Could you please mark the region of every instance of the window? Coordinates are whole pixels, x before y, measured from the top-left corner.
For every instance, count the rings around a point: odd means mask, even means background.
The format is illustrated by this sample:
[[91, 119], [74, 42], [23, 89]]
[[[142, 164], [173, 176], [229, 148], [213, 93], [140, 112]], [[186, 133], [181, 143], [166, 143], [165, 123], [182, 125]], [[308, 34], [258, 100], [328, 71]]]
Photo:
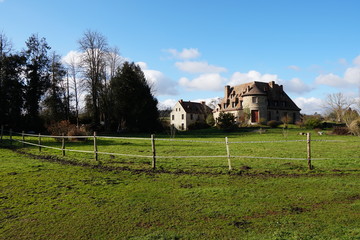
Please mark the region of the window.
[[193, 114], [190, 114], [190, 119], [193, 120]]
[[173, 114], [172, 116], [172, 120], [174, 120], [175, 116]]
[[184, 114], [182, 114], [182, 121], [184, 118]]
[[256, 97], [252, 97], [252, 103], [258, 103], [258, 98]]
[[181, 128], [181, 130], [184, 130], [184, 123], [182, 123]]

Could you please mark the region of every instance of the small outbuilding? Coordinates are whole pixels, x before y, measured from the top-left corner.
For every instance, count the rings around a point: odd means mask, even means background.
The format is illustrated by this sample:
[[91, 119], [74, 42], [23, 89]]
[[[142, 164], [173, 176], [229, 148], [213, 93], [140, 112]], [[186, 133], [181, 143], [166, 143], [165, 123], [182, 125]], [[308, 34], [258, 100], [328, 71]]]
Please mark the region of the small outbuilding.
[[206, 119], [209, 114], [212, 114], [212, 109], [203, 102], [200, 103], [196, 102], [187, 101], [179, 100], [175, 105], [172, 110], [170, 114], [170, 124], [179, 130], [188, 130], [188, 128], [191, 124], [200, 123], [206, 123]]

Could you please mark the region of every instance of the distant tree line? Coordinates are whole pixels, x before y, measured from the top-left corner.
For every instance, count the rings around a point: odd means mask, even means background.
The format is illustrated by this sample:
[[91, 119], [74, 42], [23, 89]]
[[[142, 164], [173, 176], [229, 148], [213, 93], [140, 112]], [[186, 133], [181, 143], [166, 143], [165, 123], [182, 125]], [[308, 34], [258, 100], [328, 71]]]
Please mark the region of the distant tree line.
[[[51, 48], [45, 38], [41, 38], [36, 34], [31, 35], [26, 42], [26, 48], [18, 52], [14, 51], [11, 42], [4, 33], [0, 33], [0, 125], [4, 125], [8, 128], [40, 131], [51, 125], [61, 121], [66, 120], [79, 127], [82, 123], [86, 124], [93, 130], [122, 131], [157, 131], [160, 127], [157, 105], [158, 101], [153, 95], [151, 87], [147, 81], [140, 67], [133, 63], [123, 61], [116, 47], [110, 48], [105, 37], [99, 33], [88, 30], [83, 35], [78, 42], [81, 53], [78, 59], [72, 59], [66, 64], [61, 61], [61, 57], [55, 52], [50, 52]], [[85, 106], [82, 112], [80, 106]]]

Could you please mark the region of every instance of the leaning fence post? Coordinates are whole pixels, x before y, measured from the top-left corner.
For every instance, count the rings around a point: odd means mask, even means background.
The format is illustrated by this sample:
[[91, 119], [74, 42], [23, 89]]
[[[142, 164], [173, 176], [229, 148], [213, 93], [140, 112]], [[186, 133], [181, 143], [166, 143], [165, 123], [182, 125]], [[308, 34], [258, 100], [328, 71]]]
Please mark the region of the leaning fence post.
[[152, 168], [155, 169], [156, 167], [156, 156], [155, 141], [155, 137], [153, 133], [151, 136], [152, 148], [152, 152], [153, 156], [152, 161]]
[[230, 153], [228, 139], [228, 137], [225, 137], [226, 148], [227, 152], [227, 156], [228, 160], [229, 170], [232, 170], [231, 164]]
[[0, 142], [2, 142], [3, 138], [4, 127], [5, 126], [1, 125], [1, 135]]
[[97, 144], [96, 137], [96, 133], [94, 130], [94, 157], [97, 162], [98, 160], [98, 154], [97, 151], [98, 153]]
[[62, 136], [62, 156], [65, 156], [65, 138], [63, 133]]
[[12, 139], [13, 141], [12, 136], [12, 129], [10, 129], [10, 143], [12, 146]]
[[309, 170], [312, 170], [311, 159], [311, 133], [307, 133], [307, 154], [308, 166]]
[[25, 147], [25, 138], [24, 131], [22, 131], [22, 147]]
[[38, 140], [39, 150], [41, 153], [41, 135], [39, 132], [38, 136]]

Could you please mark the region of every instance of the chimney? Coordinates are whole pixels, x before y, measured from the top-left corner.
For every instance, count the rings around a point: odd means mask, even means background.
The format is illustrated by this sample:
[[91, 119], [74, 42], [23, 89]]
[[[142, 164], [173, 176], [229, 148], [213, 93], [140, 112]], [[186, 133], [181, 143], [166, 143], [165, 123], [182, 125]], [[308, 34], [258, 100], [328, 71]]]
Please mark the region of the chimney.
[[230, 91], [230, 87], [231, 86], [227, 85], [225, 87], [225, 96], [223, 97], [228, 98], [229, 97]]
[[206, 104], [206, 102], [205, 101], [201, 101], [201, 104], [205, 106]]
[[179, 102], [182, 103], [183, 103], [183, 99], [180, 99]]
[[269, 81], [269, 85], [272, 89], [275, 85], [275, 81], [271, 81], [270, 83]]

